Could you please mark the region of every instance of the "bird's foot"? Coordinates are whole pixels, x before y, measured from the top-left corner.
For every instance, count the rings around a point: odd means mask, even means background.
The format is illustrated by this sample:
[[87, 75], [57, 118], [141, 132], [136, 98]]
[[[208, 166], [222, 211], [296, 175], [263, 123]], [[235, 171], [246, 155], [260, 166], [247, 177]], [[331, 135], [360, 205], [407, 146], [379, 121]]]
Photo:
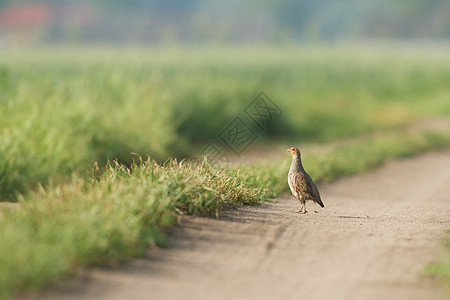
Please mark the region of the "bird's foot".
[[303, 213], [301, 212], [306, 211], [306, 209], [304, 205], [303, 203], [299, 211], [295, 212], [298, 213]]

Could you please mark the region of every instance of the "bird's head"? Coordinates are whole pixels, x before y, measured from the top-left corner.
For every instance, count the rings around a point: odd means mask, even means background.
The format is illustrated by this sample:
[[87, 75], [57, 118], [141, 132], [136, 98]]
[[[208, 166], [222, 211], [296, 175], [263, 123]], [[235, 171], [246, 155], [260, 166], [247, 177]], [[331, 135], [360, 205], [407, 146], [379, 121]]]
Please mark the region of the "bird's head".
[[298, 148], [292, 147], [286, 150], [289, 152], [290, 152], [293, 157], [296, 157], [300, 155], [300, 150]]

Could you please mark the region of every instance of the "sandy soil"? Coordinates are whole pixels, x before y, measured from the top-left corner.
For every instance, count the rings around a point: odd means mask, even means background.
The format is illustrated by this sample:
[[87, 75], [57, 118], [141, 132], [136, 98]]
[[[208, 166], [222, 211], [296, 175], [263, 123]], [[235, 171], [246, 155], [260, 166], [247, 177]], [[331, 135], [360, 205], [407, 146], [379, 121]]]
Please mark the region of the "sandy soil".
[[185, 217], [175, 229], [167, 249], [149, 249], [147, 258], [135, 260], [116, 268], [105, 268], [86, 271], [75, 280], [59, 284], [32, 299], [230, 299], [439, 299], [444, 293], [432, 280], [420, 275], [423, 266], [439, 257], [445, 229], [450, 228], [450, 150], [388, 163], [373, 173], [346, 178], [331, 184], [319, 185], [325, 207], [325, 210], [308, 201], [309, 215], [296, 214], [300, 204], [291, 196], [283, 196], [276, 202], [224, 212], [219, 219]]

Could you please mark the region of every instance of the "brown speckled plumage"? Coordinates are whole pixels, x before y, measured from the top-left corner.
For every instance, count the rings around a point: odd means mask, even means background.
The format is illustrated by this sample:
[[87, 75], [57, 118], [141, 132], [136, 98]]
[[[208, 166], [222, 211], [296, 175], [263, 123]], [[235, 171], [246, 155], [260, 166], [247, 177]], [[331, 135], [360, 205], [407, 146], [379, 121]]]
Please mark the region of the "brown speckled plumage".
[[293, 157], [293, 158], [288, 176], [288, 183], [292, 193], [302, 204], [301, 208], [299, 212], [307, 213], [306, 208], [306, 201], [310, 200], [315, 202], [322, 207], [325, 207], [321, 199], [320, 194], [317, 188], [312, 179], [306, 172], [303, 167], [301, 160], [301, 154], [298, 148], [291, 148], [286, 151], [290, 151]]

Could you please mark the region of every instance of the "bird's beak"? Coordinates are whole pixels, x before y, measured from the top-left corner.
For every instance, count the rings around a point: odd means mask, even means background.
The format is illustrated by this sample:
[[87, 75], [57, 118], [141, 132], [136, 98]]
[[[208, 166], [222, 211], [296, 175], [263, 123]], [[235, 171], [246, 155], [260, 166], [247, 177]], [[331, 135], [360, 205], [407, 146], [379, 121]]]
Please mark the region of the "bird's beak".
[[285, 150], [288, 152], [291, 150], [289, 149]]

